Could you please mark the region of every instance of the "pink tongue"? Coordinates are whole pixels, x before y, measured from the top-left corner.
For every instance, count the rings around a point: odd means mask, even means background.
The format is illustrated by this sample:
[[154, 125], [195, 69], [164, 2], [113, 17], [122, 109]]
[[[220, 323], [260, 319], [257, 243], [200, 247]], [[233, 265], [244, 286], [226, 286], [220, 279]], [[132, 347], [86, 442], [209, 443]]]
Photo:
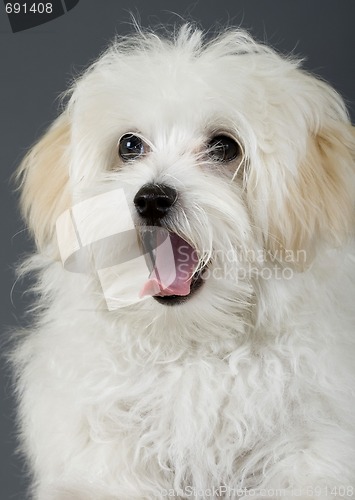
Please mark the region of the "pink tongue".
[[155, 264], [147, 282], [143, 286], [139, 295], [143, 297], [148, 295], [153, 296], [169, 296], [174, 295], [185, 296], [190, 293], [190, 286], [193, 273], [197, 267], [198, 259], [197, 252], [184, 240], [176, 234], [167, 232], [164, 234], [158, 232], [158, 239], [155, 254]]

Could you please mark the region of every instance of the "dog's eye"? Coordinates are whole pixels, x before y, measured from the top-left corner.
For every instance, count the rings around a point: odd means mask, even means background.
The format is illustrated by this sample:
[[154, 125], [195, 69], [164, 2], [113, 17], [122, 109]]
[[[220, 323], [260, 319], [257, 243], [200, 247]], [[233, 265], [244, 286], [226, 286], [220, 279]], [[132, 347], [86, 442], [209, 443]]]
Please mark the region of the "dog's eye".
[[145, 145], [143, 141], [140, 137], [133, 134], [125, 134], [119, 139], [118, 152], [119, 156], [125, 161], [131, 160], [136, 158], [140, 156], [145, 153]]
[[208, 154], [211, 159], [215, 161], [228, 162], [234, 160], [241, 153], [241, 149], [239, 144], [235, 140], [228, 136], [222, 135], [217, 135], [210, 140], [208, 144]]

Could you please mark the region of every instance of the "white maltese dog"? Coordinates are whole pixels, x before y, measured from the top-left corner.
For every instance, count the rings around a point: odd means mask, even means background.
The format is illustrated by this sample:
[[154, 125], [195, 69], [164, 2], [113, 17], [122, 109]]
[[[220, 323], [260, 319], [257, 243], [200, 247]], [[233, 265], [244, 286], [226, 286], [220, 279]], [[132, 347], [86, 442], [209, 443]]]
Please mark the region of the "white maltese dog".
[[22, 333], [13, 354], [17, 380], [22, 447], [33, 473], [32, 497], [39, 500], [140, 500], [167, 498], [270, 498], [335, 499], [352, 497], [355, 475], [354, 416], [354, 316], [355, 269], [353, 235], [355, 187], [354, 166], [355, 136], [342, 99], [330, 86], [301, 69], [298, 60], [282, 57], [241, 30], [228, 30], [207, 43], [199, 30], [186, 25], [165, 38], [145, 31], [116, 41], [72, 86], [62, 113], [20, 166], [22, 210], [38, 246], [38, 254], [23, 265], [23, 271], [37, 271], [37, 318], [32, 330]]

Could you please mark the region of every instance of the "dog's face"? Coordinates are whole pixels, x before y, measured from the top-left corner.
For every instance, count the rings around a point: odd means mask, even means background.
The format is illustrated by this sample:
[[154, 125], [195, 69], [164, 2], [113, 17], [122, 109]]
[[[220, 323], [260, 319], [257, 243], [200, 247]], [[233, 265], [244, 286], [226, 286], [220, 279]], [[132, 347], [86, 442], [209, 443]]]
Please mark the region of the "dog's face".
[[165, 309], [168, 305], [188, 313], [202, 307], [204, 312], [215, 311], [207, 320], [217, 317], [216, 311], [236, 312], [244, 309], [254, 291], [252, 284], [262, 266], [268, 266], [269, 257], [282, 268], [286, 255], [296, 273], [304, 270], [322, 245], [337, 245], [350, 233], [353, 214], [353, 163], [354, 137], [341, 99], [330, 87], [300, 70], [297, 62], [282, 58], [271, 50], [257, 44], [241, 31], [230, 32], [203, 46], [201, 33], [183, 27], [174, 41], [161, 40], [154, 35], [139, 35], [130, 41], [118, 42], [75, 83], [66, 109], [45, 136], [26, 158], [22, 167], [24, 178], [22, 205], [39, 246], [55, 247], [54, 231], [55, 221], [61, 212], [77, 202], [108, 190], [118, 182], [125, 183], [126, 196], [137, 227], [154, 226], [165, 228], [173, 235], [177, 251], [184, 244], [189, 258], [197, 254], [196, 264], [189, 274], [187, 288], [178, 282], [172, 290], [155, 294], [155, 307]]

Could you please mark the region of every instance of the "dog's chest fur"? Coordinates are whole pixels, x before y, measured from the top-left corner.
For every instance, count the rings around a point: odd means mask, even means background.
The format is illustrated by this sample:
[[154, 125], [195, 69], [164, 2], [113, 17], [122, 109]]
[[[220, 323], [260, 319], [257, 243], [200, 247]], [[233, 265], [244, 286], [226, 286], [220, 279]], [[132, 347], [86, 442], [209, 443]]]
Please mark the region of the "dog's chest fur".
[[[149, 482], [154, 474], [156, 485], [181, 488], [189, 484], [218, 486], [224, 483], [236, 486], [251, 486], [251, 472], [256, 482], [258, 473], [270, 457], [269, 442], [273, 441], [276, 455], [279, 446], [281, 456], [290, 428], [290, 411], [297, 415], [297, 399], [307, 400], [310, 394], [294, 392], [292, 387], [300, 387], [291, 360], [295, 356], [294, 347], [260, 344], [260, 350], [255, 345], [255, 339], [227, 341], [225, 353], [219, 341], [219, 352], [213, 352], [213, 346], [203, 346], [166, 352], [160, 347], [159, 356], [155, 357], [139, 348], [139, 333], [122, 327], [116, 334], [116, 341], [112, 344], [112, 332], [106, 332], [104, 326], [86, 322], [65, 332], [56, 333], [54, 324], [41, 340], [43, 353], [50, 351], [48, 346], [55, 338], [56, 346], [50, 357], [41, 355], [37, 347], [36, 359], [41, 377], [36, 384], [46, 408], [52, 408], [51, 425], [46, 427], [47, 450], [72, 449], [72, 454], [54, 452], [47, 462], [48, 471], [59, 470], [65, 475], [77, 468], [77, 474], [100, 479], [113, 488], [118, 477], [136, 477]], [[310, 368], [304, 363], [304, 377]], [[295, 427], [305, 423], [294, 420]], [[45, 365], [48, 376], [42, 377]]]

